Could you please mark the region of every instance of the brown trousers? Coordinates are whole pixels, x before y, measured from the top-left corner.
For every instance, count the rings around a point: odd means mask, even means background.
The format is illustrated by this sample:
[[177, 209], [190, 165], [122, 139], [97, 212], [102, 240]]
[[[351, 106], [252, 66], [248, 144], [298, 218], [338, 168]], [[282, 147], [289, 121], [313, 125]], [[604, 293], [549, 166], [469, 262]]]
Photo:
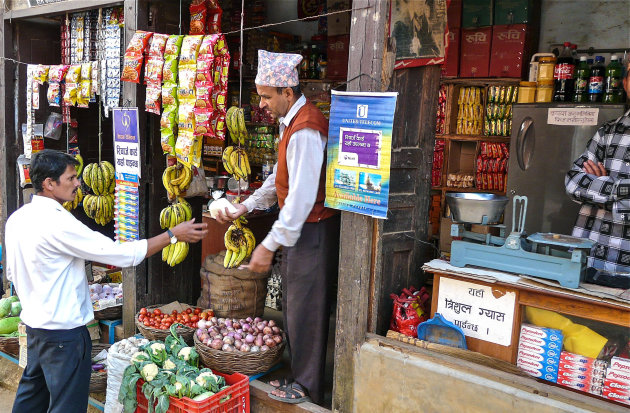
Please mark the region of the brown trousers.
[[283, 247], [282, 278], [282, 299], [284, 318], [284, 328], [288, 338], [291, 368], [293, 379], [307, 389], [313, 402], [319, 404], [323, 403], [324, 389], [324, 379], [330, 312], [330, 288], [337, 278], [339, 246], [339, 230], [340, 216], [337, 215], [317, 223], [304, 223], [299, 241], [292, 247]]

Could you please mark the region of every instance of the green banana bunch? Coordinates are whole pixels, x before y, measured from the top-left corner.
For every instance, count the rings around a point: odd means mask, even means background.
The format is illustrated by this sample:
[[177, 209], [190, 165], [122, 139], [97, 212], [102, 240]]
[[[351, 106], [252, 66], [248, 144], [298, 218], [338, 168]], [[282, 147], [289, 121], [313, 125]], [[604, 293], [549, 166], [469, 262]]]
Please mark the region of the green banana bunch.
[[223, 164], [226, 171], [234, 176], [235, 180], [245, 180], [251, 173], [251, 168], [247, 154], [241, 147], [229, 146], [224, 151], [222, 157]]
[[115, 184], [115, 171], [113, 165], [105, 160], [101, 162], [88, 164], [83, 171], [83, 180], [87, 186], [91, 188], [95, 195], [102, 195], [111, 194], [114, 192]]
[[76, 165], [75, 168], [77, 172], [77, 177], [80, 177], [84, 167], [84, 161], [81, 155], [80, 154], [76, 154], [74, 157], [79, 163], [79, 165]]
[[103, 226], [110, 222], [114, 217], [114, 194], [98, 195], [93, 195], [87, 194], [83, 199], [83, 207], [85, 212], [88, 217], [95, 220], [99, 224]]
[[75, 197], [73, 201], [68, 201], [63, 203], [63, 206], [66, 210], [70, 211], [74, 210], [83, 199], [83, 193], [81, 189], [82, 188], [78, 188]]
[[250, 257], [254, 249], [256, 242], [254, 235], [251, 230], [243, 225], [244, 217], [241, 221], [242, 217], [237, 220], [229, 227], [224, 236], [224, 242], [227, 249], [224, 261], [224, 268], [233, 268], [237, 267], [246, 259]]
[[169, 199], [173, 199], [183, 194], [189, 188], [193, 175], [192, 168], [189, 166], [182, 163], [174, 166], [170, 166], [166, 168], [162, 176], [162, 181], [168, 195]]
[[235, 144], [239, 144], [244, 145], [245, 141], [249, 137], [245, 121], [244, 114], [244, 110], [236, 106], [232, 106], [227, 110], [225, 120], [232, 140]]

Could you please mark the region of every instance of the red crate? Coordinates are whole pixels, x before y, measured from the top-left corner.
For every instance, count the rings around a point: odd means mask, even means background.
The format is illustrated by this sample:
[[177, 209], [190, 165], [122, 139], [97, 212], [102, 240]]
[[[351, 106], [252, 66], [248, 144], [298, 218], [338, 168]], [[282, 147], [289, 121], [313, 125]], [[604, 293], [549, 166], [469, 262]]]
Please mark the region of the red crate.
[[[174, 413], [250, 413], [249, 378], [243, 374], [237, 373], [229, 375], [214, 371], [213, 372], [217, 375], [224, 377], [229, 387], [221, 391], [208, 399], [198, 402], [186, 397], [180, 399], [178, 398], [170, 397], [170, 405], [167, 412]], [[136, 413], [141, 413], [148, 412], [148, 401], [142, 392], [141, 388], [143, 383], [142, 379], [137, 382], [137, 405]], [[226, 396], [232, 396], [228, 400], [221, 402]]]

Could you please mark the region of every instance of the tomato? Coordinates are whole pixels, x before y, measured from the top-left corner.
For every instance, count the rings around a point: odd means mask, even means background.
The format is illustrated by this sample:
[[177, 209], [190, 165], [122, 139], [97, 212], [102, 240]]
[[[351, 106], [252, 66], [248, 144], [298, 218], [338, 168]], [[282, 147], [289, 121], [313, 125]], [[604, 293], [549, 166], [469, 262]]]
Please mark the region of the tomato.
[[177, 310], [173, 310], [171, 314], [172, 315], [177, 315], [178, 314]]
[[193, 313], [196, 315], [198, 315], [202, 312], [200, 308], [195, 308], [197, 309], [194, 309]]
[[197, 321], [198, 323], [199, 319], [198, 315], [192, 315], [190, 318], [191, 321], [196, 323]]
[[144, 317], [145, 319], [144, 315], [140, 314], [142, 315], [139, 315], [138, 319], [140, 322], [144, 321]]
[[147, 309], [143, 307], [143, 308], [140, 309], [140, 314], [145, 315], [143, 314], [147, 314]]
[[143, 323], [145, 326], [149, 326], [150, 324], [151, 323], [147, 320], [144, 320]]
[[190, 322], [190, 318], [188, 314], [186, 314], [183, 316], [183, 320], [185, 324], [186, 323]]
[[158, 315], [160, 315], [161, 314], [161, 310], [157, 308], [153, 310], [153, 314]]
[[188, 314], [190, 314], [194, 311], [190, 308], [187, 308], [185, 312]]

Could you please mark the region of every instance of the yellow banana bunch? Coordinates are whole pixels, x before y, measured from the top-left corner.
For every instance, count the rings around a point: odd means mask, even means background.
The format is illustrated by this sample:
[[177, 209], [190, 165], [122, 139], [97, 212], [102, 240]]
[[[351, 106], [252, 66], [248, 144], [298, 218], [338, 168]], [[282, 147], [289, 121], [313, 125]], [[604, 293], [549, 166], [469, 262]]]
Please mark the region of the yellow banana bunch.
[[114, 193], [115, 183], [115, 171], [113, 165], [109, 162], [103, 161], [99, 163], [92, 163], [85, 166], [82, 174], [83, 180], [87, 186], [91, 188], [95, 195], [105, 195]]
[[81, 190], [81, 188], [78, 188], [73, 201], [68, 201], [63, 203], [63, 207], [67, 210], [70, 211], [74, 210], [83, 199], [83, 194]]
[[243, 222], [248, 222], [242, 217], [237, 220], [229, 227], [224, 236], [224, 242], [227, 249], [224, 261], [224, 268], [233, 268], [237, 267], [246, 259], [250, 257], [256, 244], [255, 238], [251, 230], [243, 225]]
[[[190, 204], [181, 197], [177, 197], [176, 202], [168, 206], [161, 211], [159, 219], [161, 228], [166, 229], [172, 228], [182, 222], [192, 219], [192, 210]], [[182, 262], [187, 256], [189, 249], [188, 243], [184, 242], [179, 242], [166, 246], [162, 251], [162, 260], [172, 267]]]
[[241, 147], [229, 146], [224, 151], [222, 157], [223, 164], [226, 171], [234, 176], [235, 180], [245, 180], [251, 173], [251, 169], [247, 154]]
[[114, 216], [114, 194], [96, 195], [91, 195], [89, 194], [84, 196], [83, 201], [83, 207], [85, 212], [88, 217], [93, 219], [100, 225], [104, 226], [112, 220]]
[[75, 159], [79, 162], [79, 165], [76, 165], [75, 168], [77, 172], [77, 177], [80, 177], [84, 167], [84, 161], [81, 155], [80, 154], [76, 154], [75, 156], [74, 154]]
[[170, 244], [162, 250], [162, 260], [172, 267], [182, 262], [186, 257], [189, 251], [189, 244], [186, 242], [179, 242], [174, 244]]
[[162, 176], [162, 181], [164, 186], [167, 191], [169, 199], [173, 199], [183, 194], [188, 188], [192, 181], [193, 173], [191, 167], [181, 163], [175, 166], [170, 166], [166, 168]]
[[244, 114], [244, 110], [236, 106], [232, 106], [227, 110], [225, 120], [231, 137], [234, 143], [243, 145], [248, 137], [248, 133], [245, 121]]

